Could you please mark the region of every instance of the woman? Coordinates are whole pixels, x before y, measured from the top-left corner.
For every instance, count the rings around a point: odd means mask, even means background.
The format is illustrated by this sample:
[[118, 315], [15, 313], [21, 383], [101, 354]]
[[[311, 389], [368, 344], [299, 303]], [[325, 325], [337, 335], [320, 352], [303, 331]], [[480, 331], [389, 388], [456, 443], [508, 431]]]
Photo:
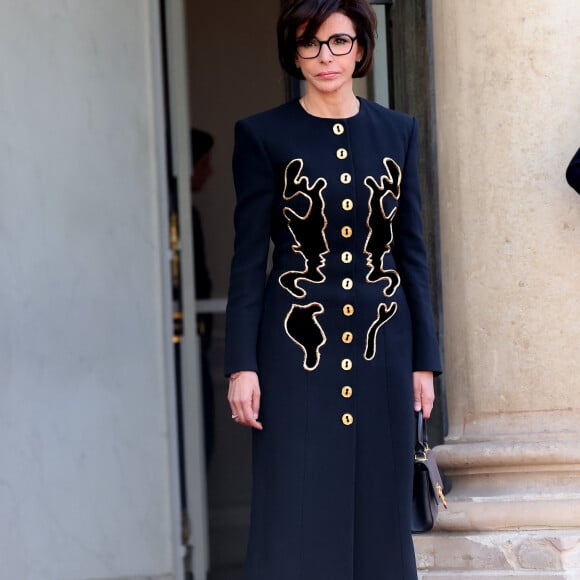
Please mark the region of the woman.
[[[254, 479], [251, 530], [244, 580], [404, 580], [416, 578], [410, 523], [413, 444], [413, 407], [429, 416], [433, 403], [433, 373], [441, 370], [429, 297], [427, 270], [421, 225], [417, 165], [418, 149], [416, 120], [354, 96], [352, 78], [363, 76], [371, 66], [376, 24], [374, 13], [366, 0], [291, 0], [284, 3], [278, 23], [279, 55], [284, 70], [307, 83], [304, 97], [237, 123], [233, 170], [237, 194], [235, 251], [232, 264], [227, 318], [226, 371], [230, 378], [229, 399], [234, 421], [254, 428]], [[265, 284], [265, 274], [270, 237], [274, 244], [273, 268]]]

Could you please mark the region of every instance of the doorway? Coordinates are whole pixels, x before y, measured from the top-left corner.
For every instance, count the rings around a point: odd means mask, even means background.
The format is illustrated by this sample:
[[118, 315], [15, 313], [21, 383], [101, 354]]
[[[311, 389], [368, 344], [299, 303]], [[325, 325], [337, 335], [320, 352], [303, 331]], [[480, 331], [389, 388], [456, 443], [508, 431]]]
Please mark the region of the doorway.
[[277, 3], [266, 0], [250, 3], [228, 0], [221, 2], [204, 2], [192, 0], [186, 3], [186, 17], [191, 127], [210, 133], [214, 140], [211, 156], [213, 174], [193, 200], [199, 214], [204, 234], [206, 259], [213, 288], [210, 300], [197, 302], [198, 312], [204, 310], [213, 317], [213, 327], [208, 358], [214, 397], [214, 443], [207, 467], [207, 490], [211, 580], [239, 580], [248, 535], [251, 485], [251, 432], [236, 425], [231, 419], [227, 396], [228, 383], [223, 376], [225, 325], [225, 305], [233, 240], [233, 212], [235, 199], [231, 170], [233, 146], [233, 128], [237, 120], [258, 111], [276, 106], [287, 98], [287, 84], [278, 64], [275, 30], [278, 8]]

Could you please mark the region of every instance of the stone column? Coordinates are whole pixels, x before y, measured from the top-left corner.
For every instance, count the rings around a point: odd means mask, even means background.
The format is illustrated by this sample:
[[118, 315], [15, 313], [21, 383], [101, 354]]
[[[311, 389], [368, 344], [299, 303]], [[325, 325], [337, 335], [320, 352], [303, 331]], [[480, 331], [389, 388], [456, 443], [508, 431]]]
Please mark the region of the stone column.
[[439, 463], [453, 480], [449, 511], [442, 513], [435, 532], [416, 538], [420, 578], [580, 578], [580, 198], [565, 182], [565, 167], [580, 144], [580, 3], [574, 0], [432, 0], [432, 10], [439, 169], [446, 368], [450, 429], [446, 444], [436, 449]]

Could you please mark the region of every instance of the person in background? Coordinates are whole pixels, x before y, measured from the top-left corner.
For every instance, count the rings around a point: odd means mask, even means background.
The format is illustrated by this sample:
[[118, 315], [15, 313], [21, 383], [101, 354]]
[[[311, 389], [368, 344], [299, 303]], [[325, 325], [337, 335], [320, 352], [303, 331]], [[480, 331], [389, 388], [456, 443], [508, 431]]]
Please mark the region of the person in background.
[[[193, 128], [191, 132], [191, 144], [193, 167], [193, 174], [191, 178], [192, 208], [192, 221], [194, 244], [195, 276], [195, 294], [197, 300], [210, 298], [212, 291], [212, 282], [209, 274], [205, 249], [205, 240], [199, 212], [195, 205], [195, 197], [202, 189], [213, 173], [211, 158], [211, 153], [214, 143], [213, 137], [207, 132]], [[215, 438], [214, 415], [214, 396], [209, 357], [211, 345], [213, 318], [212, 314], [198, 314], [197, 320], [201, 349], [201, 361], [203, 396], [206, 464], [209, 465], [212, 458]]]
[[566, 174], [566, 178], [570, 186], [580, 195], [580, 147], [572, 159], [567, 169]]
[[[235, 241], [226, 319], [226, 373], [230, 381], [228, 398], [233, 421], [253, 429], [253, 486], [250, 537], [243, 580], [417, 580], [411, 529], [414, 435], [414, 410], [430, 415], [434, 401], [433, 374], [442, 371], [431, 304], [420, 208], [418, 121], [353, 94], [353, 77], [364, 77], [371, 67], [376, 33], [376, 15], [367, 0], [285, 0], [278, 22], [278, 50], [281, 64], [289, 74], [304, 81], [305, 96], [236, 123], [233, 165], [237, 202], [235, 213]], [[266, 275], [270, 239], [275, 244], [271, 274]]]

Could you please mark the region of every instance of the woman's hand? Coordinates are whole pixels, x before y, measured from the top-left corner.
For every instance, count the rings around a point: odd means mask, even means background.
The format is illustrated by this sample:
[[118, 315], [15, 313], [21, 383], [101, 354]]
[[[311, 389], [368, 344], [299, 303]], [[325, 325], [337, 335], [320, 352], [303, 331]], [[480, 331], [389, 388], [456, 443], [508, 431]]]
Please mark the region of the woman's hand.
[[430, 417], [435, 397], [434, 393], [433, 372], [429, 371], [415, 371], [413, 375], [414, 403], [414, 410], [417, 412], [422, 410], [424, 419], [428, 419]]
[[234, 373], [230, 376], [228, 398], [232, 413], [232, 417], [237, 423], [261, 430], [263, 429], [262, 424], [257, 421], [259, 413], [261, 393], [257, 374], [252, 371], [240, 371]]

